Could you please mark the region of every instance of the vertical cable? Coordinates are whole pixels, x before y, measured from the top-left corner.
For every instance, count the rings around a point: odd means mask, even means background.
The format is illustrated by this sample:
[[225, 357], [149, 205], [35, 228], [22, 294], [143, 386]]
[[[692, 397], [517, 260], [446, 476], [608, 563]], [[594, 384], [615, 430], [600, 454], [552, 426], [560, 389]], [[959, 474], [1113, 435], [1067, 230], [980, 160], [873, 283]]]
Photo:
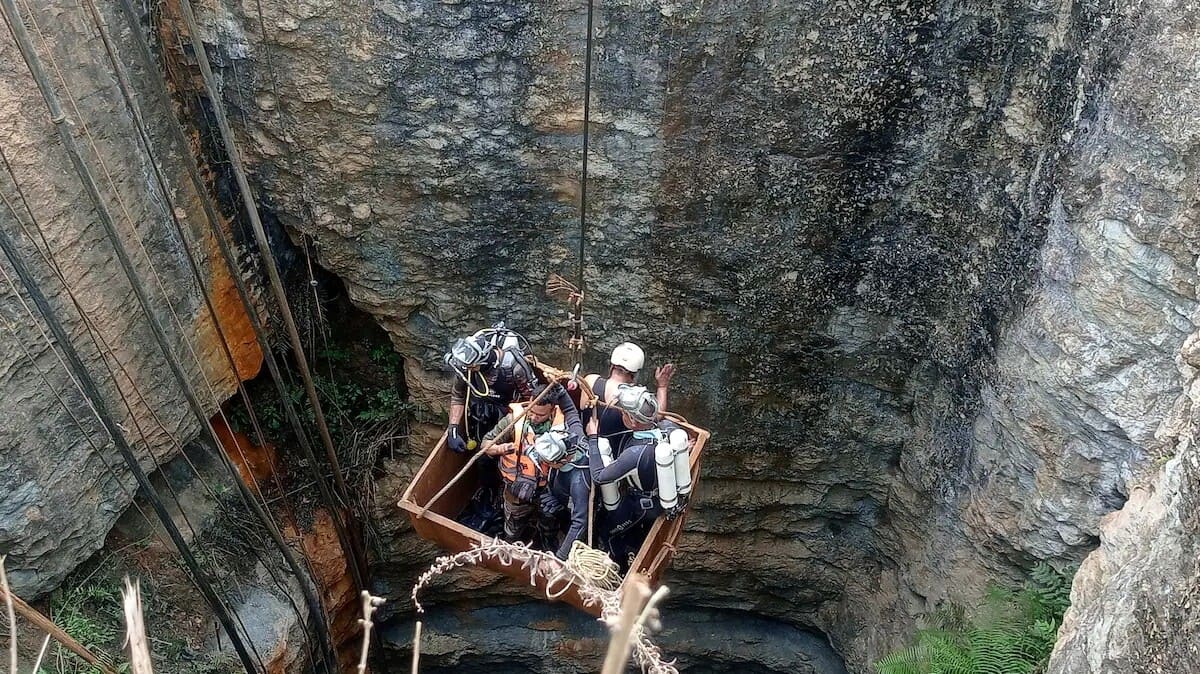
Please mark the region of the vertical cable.
[[[174, 228], [180, 239], [190, 271], [202, 295], [227, 361], [249, 415], [257, 429], [258, 424], [246, 390], [218, 315], [178, 218], [165, 178], [160, 171], [153, 155], [153, 148], [150, 137], [133, 99], [133, 93], [123, 66], [118, 59], [106, 26], [93, 0], [83, 0], [96, 26], [113, 69], [124, 101], [128, 109], [152, 167], [155, 181], [164, 198]], [[250, 507], [259, 516], [300, 587], [313, 619], [321, 628], [325, 628], [325, 612], [308, 576], [302, 571], [299, 562], [286, 544], [265, 508]], [[332, 667], [335, 663], [333, 651], [327, 629], [316, 629], [323, 654]], [[233, 479], [240, 483], [242, 478], [235, 472]], [[216, 450], [223, 453], [224, 447], [218, 446]]]
[[[342, 518], [340, 502], [329, 486], [312, 445], [292, 401], [284, 387], [285, 375], [270, 347], [270, 342], [242, 276], [233, 247], [222, 228], [221, 222], [179, 122], [172, 114], [169, 129], [176, 150], [182, 159], [190, 180], [199, 197], [209, 227], [231, 276], [256, 337], [262, 348], [264, 360], [289, 423], [296, 437], [323, 502], [329, 509], [332, 522], [344, 555], [349, 560], [354, 558], [355, 547]], [[156, 64], [134, 8], [129, 0], [120, 0], [119, 4], [137, 48], [136, 54], [142, 67], [150, 77], [154, 95], [164, 110], [171, 110], [173, 105], [166, 87], [166, 83]]]
[[[312, 376], [278, 270], [246, 176], [245, 170], [218, 90], [189, 0], [181, 0], [179, 4], [182, 16], [191, 36], [193, 48], [209, 96], [212, 102], [212, 108], [254, 235], [255, 240], [266, 269], [272, 292], [280, 307], [282, 316], [308, 398], [313, 408], [314, 418], [332, 471], [337, 494], [344, 508], [349, 508], [349, 494]], [[349, 567], [358, 590], [366, 588], [367, 565], [364, 550], [354, 541]]]
[[593, 25], [594, 6], [592, 0], [587, 0], [587, 13], [584, 80], [582, 166], [580, 188], [578, 263], [576, 281], [578, 296], [574, 302], [573, 327], [573, 338], [570, 346], [577, 365], [581, 362], [583, 353], [583, 334], [582, 305], [585, 292], [585, 281], [584, 274], [587, 225], [587, 187], [590, 131], [590, 105], [592, 77]]

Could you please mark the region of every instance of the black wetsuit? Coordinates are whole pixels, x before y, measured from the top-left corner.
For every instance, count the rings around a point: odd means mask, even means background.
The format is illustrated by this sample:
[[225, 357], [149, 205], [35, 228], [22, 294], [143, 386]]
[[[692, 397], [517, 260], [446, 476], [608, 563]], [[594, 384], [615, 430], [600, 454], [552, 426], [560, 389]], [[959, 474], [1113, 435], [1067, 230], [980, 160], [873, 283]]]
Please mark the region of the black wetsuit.
[[478, 441], [507, 413], [509, 404], [532, 396], [532, 392], [538, 381], [536, 374], [522, 353], [513, 347], [501, 351], [492, 365], [483, 367], [478, 371], [468, 373], [472, 386], [469, 392], [467, 384], [461, 377], [455, 379], [451, 393], [451, 404], [463, 404], [465, 408], [464, 421], [466, 425], [465, 437]]
[[[510, 348], [502, 349], [491, 365], [469, 373], [473, 390], [469, 390], [466, 381], [457, 377], [451, 391], [451, 404], [464, 404], [465, 437], [481, 444], [484, 435], [496, 426], [509, 411], [509, 404], [531, 398], [540, 380], [520, 349]], [[553, 383], [553, 388], [543, 396], [542, 401], [556, 405], [562, 410], [567, 426], [569, 448], [584, 438], [584, 429], [578, 411], [568, 393], [563, 387]], [[477, 469], [481, 485], [488, 488], [501, 486], [497, 458], [485, 456], [479, 460]], [[482, 392], [488, 395], [479, 395], [475, 392]]]
[[587, 454], [575, 462], [575, 467], [568, 471], [556, 470], [550, 483], [551, 494], [562, 504], [570, 506], [570, 523], [566, 534], [556, 553], [557, 557], [564, 560], [568, 557], [573, 543], [584, 536], [587, 525], [589, 501], [592, 496]]
[[[617, 443], [610, 439], [616, 458], [606, 467], [599, 453], [598, 438], [589, 438], [590, 478], [598, 485], [624, 481], [625, 489], [616, 509], [604, 513], [604, 529], [611, 552], [618, 562], [623, 564], [628, 554], [637, 551], [650, 524], [663, 512], [658, 497], [658, 476], [655, 455], [658, 440], [650, 438], [638, 438], [629, 432], [621, 436], [623, 448], [620, 454], [616, 455]], [[670, 421], [660, 421], [656, 428], [668, 433], [679, 427]]]
[[[612, 407], [597, 405], [592, 413], [597, 415], [599, 425], [598, 430], [599, 436], [608, 439], [613, 449], [614, 456], [618, 456], [631, 437], [632, 433], [624, 424], [621, 413]], [[609, 380], [604, 377], [597, 377], [591, 388], [599, 401], [605, 401], [605, 390]]]

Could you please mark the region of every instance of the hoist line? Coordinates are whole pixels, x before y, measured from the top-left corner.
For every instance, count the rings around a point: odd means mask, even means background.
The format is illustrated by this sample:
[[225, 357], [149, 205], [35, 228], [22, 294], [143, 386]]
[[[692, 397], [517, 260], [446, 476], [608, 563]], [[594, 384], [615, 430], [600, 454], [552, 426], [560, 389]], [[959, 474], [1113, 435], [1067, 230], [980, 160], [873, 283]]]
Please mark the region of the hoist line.
[[[127, 253], [115, 229], [114, 223], [93, 176], [85, 164], [67, 123], [67, 118], [44, 70], [27, 32], [22, 17], [13, 0], [0, 0], [9, 29], [38, 88], [63, 146], [90, 199], [97, 211], [98, 218], [110, 241], [158, 343], [192, 410], [201, 421], [201, 426], [209, 431], [216, 446], [220, 446], [187, 380], [146, 297], [145, 291], [133, 270]], [[254, 665], [233, 624], [206, 577], [202, 576], [207, 595], [247, 672], [254, 673]], [[49, 307], [38, 289], [21, 261], [16, 256], [17, 250], [5, 232], [6, 251], [14, 265], [20, 265], [19, 275], [29, 291], [37, 290], [37, 299], [47, 321], [52, 321], [56, 338], [66, 340], [67, 336], [55, 317], [48, 313]], [[122, 435], [121, 440], [138, 475], [145, 479], [127, 442]], [[83, 366], [70, 342], [62, 345], [72, 356], [77, 365]], [[178, 544], [187, 545], [171, 522], [171, 531]], [[91, 395], [99, 396], [92, 381], [88, 380]], [[181, 553], [194, 564], [190, 549], [185, 553], [181, 548]], [[169, 518], [164, 507], [160, 514]], [[95, 400], [94, 404], [103, 406], [103, 401]], [[203, 573], [196, 564], [195, 572]], [[111, 434], [117, 432], [115, 428], [109, 428]], [[161, 500], [155, 508], [161, 507]]]
[[[190, 180], [200, 199], [205, 216], [256, 336], [262, 348], [264, 360], [277, 391], [286, 416], [300, 445], [322, 500], [328, 507], [330, 516], [341, 547], [347, 560], [354, 560], [359, 555], [342, 519], [342, 502], [331, 489], [317, 459], [316, 453], [291, 399], [284, 387], [285, 377], [272, 349], [265, 329], [243, 278], [232, 245], [226, 236], [217, 213], [178, 119], [171, 115], [170, 134], [182, 159]], [[172, 111], [173, 105], [164, 80], [151, 52], [137, 14], [129, 0], [120, 0], [119, 5], [134, 38], [138, 58], [144, 70], [158, 76], [150, 78], [154, 94], [163, 108]], [[263, 264], [274, 267], [274, 262], [268, 251]], [[257, 218], [257, 212], [251, 208], [250, 212]], [[352, 575], [357, 565], [351, 563]]]
[[590, 130], [590, 106], [592, 78], [593, 28], [594, 5], [592, 0], [587, 0], [587, 10], [584, 82], [582, 157], [582, 167], [580, 185], [579, 239], [578, 249], [577, 288], [580, 297], [574, 302], [572, 350], [577, 364], [581, 362], [583, 354], [583, 331], [582, 306], [585, 289], [585, 253], [587, 226], [587, 188]]
[[[31, 276], [8, 232], [0, 227], [0, 248], [56, 339], [87, 399], [120, 453], [128, 469], [134, 476], [141, 490], [146, 494], [162, 526], [178, 550], [191, 576], [228, 636], [246, 671], [250, 674], [256, 674], [254, 663], [237, 633], [235, 626], [220, 599], [213, 589], [211, 581], [201, 568], [145, 473], [141, 468], [132, 448], [111, 416], [95, 382], [87, 371], [64, 328], [53, 312], [40, 288]], [[14, 0], [0, 0], [0, 5], [7, 14]]]
[[[275, 110], [285, 157], [289, 162], [294, 163], [291, 143], [287, 142], [291, 135], [290, 122], [285, 118], [286, 110], [284, 99], [280, 96], [274, 58], [267, 36], [267, 26], [261, 0], [255, 0], [256, 13], [262, 38], [262, 48], [271, 85], [271, 92], [275, 100]], [[324, 324], [320, 299], [312, 265], [312, 256], [309, 252], [308, 239], [312, 238], [314, 250], [320, 245], [315, 237], [310, 237], [301, 232], [300, 240], [304, 250], [307, 271], [319, 328], [315, 330], [310, 327], [310, 334], [316, 332], [328, 352], [329, 347], [324, 330], [319, 327]], [[316, 222], [315, 211], [312, 204], [313, 200], [309, 193], [306, 172], [300, 170], [297, 174], [300, 190], [300, 201], [304, 217], [310, 222]], [[330, 380], [334, 381], [333, 363], [328, 360]], [[240, 81], [237, 74], [235, 62], [231, 61], [235, 76], [235, 83]], [[312, 348], [315, 362], [315, 340]], [[242, 109], [243, 120], [246, 114]]]
[[[261, 441], [262, 435], [249, 395], [243, 383], [227, 337], [195, 259], [195, 255], [175, 211], [175, 205], [165, 180], [155, 160], [153, 146], [134, 100], [132, 90], [123, 66], [117, 56], [106, 26], [93, 0], [82, 0], [98, 30], [107, 55], [118, 81], [118, 85], [153, 170], [155, 181], [166, 203], [170, 218], [184, 251], [191, 273], [199, 288], [246, 410]], [[253, 510], [265, 527], [300, 587], [309, 611], [311, 620], [323, 628], [316, 630], [323, 657], [331, 668], [337, 665], [325, 618], [325, 610], [313, 586], [310, 575], [304, 572], [291, 549], [286, 543], [273, 518], [243, 484], [240, 473], [230, 464], [229, 468], [235, 472], [234, 479], [253, 506]], [[235, 446], [248, 466], [241, 444], [229, 425]], [[249, 471], [259, 498], [265, 498], [251, 471]], [[275, 482], [281, 493], [285, 493], [276, 475]], [[223, 420], [224, 413], [218, 400], [217, 405]], [[298, 617], [302, 619], [297, 607], [292, 605]], [[223, 447], [217, 446], [217, 452], [224, 452]], [[202, 376], [204, 366], [198, 363]]]
[[[201, 292], [209, 315], [238, 390], [254, 431], [262, 441], [263, 436], [254, 408], [246, 391], [236, 364], [229, 342], [215, 308], [210, 294], [199, 271], [194, 254], [189, 244], [165, 178], [154, 158], [153, 146], [138, 108], [133, 99], [132, 89], [125, 69], [118, 57], [107, 27], [93, 0], [81, 0], [96, 27], [118, 83], [119, 90], [132, 119], [142, 145], [145, 149], [156, 184], [163, 197], [175, 232], [184, 250], [189, 269]], [[276, 488], [282, 492], [283, 488], [277, 474], [272, 472]], [[261, 492], [256, 482], [254, 487]]]
[[[265, 233], [225, 111], [223, 102], [217, 90], [205, 48], [189, 0], [181, 0], [179, 6], [192, 40], [193, 49], [205, 83], [205, 87], [212, 102], [212, 109], [261, 255], [270, 281], [270, 286], [278, 302], [304, 386], [314, 413], [314, 418], [332, 470], [337, 494], [341, 499], [343, 508], [350, 512], [349, 490], [343, 475], [292, 313]], [[357, 544], [352, 548], [349, 567], [358, 590], [366, 589], [367, 564], [361, 549]]]
[[[229, 616], [206, 575], [202, 570], [140, 465], [131, 447], [109, 412], [95, 382], [84, 366], [67, 333], [55, 315], [39, 286], [29, 273], [13, 240], [4, 228], [0, 228], [0, 248], [41, 314], [67, 358], [76, 377], [106, 430], [113, 439], [127, 466], [150, 499], [157, 516], [183, 558], [198, 587], [226, 632], [246, 671], [250, 674], [255, 674], [254, 663], [237, 633]], [[0, 0], [0, 9], [26, 60], [35, 64], [30, 66], [40, 86], [45, 85], [45, 77], [36, 58], [13, 0]], [[63, 126], [65, 117], [57, 106], [51, 106], [51, 115], [61, 132], [67, 131]]]
[[[9, 200], [0, 191], [0, 196], [13, 214], [20, 228], [30, 240], [34, 248], [58, 280], [83, 322], [85, 332], [91, 341], [109, 377], [114, 382], [115, 390], [140, 438], [158, 465], [166, 463], [155, 454], [151, 443], [122, 387], [121, 380], [108, 362], [111, 358], [123, 376], [125, 381], [162, 432], [176, 447], [183, 445], [160, 417], [141, 388], [116, 355], [115, 351], [83, 307], [54, 256], [51, 248], [30, 206], [25, 198], [19, 182], [1, 147], [0, 157], [30, 219], [34, 232], [30, 232]], [[179, 454], [193, 473], [195, 479], [215, 501], [220, 500], [219, 495], [203, 476], [185, 451]], [[166, 489], [178, 508], [185, 523], [194, 536], [198, 535], [179, 499], [178, 495], [170, 481], [165, 481]], [[80, 385], [74, 379], [66, 363], [59, 357], [60, 362], [78, 389]], [[18, 293], [18, 299], [32, 320], [37, 320]], [[34, 236], [35, 232], [45, 249], [38, 246]], [[52, 344], [40, 328], [39, 330], [48, 344]], [[261, 561], [256, 549], [251, 552]]]

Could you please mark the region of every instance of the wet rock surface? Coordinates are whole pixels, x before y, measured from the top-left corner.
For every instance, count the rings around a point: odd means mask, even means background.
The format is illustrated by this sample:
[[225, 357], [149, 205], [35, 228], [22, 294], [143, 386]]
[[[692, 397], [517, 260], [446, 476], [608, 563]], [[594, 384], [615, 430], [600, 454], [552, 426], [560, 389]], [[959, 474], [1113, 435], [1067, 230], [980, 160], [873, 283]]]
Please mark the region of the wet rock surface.
[[[564, 606], [538, 603], [460, 610], [435, 609], [424, 617], [420, 656], [421, 672], [487, 671], [502, 674], [520, 674], [536, 672], [594, 672], [600, 670], [607, 647], [607, 636], [602, 626], [589, 616]], [[839, 657], [821, 637], [777, 621], [737, 612], [692, 609], [670, 601], [664, 608], [664, 630], [653, 639], [668, 659], [675, 659], [679, 671], [694, 674], [734, 671], [756, 674], [843, 674], [846, 670]], [[391, 623], [381, 634], [388, 671], [401, 671], [400, 663], [411, 662], [413, 622]]]

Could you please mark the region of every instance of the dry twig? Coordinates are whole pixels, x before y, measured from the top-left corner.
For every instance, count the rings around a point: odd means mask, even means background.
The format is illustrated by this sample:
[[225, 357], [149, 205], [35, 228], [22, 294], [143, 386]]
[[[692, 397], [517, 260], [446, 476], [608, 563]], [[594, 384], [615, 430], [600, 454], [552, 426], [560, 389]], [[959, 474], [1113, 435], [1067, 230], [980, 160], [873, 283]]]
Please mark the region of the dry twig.
[[128, 644], [132, 674], [153, 674], [152, 661], [143, 619], [143, 612], [139, 584], [131, 581], [127, 576], [124, 583], [123, 598], [123, 607], [127, 631], [126, 644]]

